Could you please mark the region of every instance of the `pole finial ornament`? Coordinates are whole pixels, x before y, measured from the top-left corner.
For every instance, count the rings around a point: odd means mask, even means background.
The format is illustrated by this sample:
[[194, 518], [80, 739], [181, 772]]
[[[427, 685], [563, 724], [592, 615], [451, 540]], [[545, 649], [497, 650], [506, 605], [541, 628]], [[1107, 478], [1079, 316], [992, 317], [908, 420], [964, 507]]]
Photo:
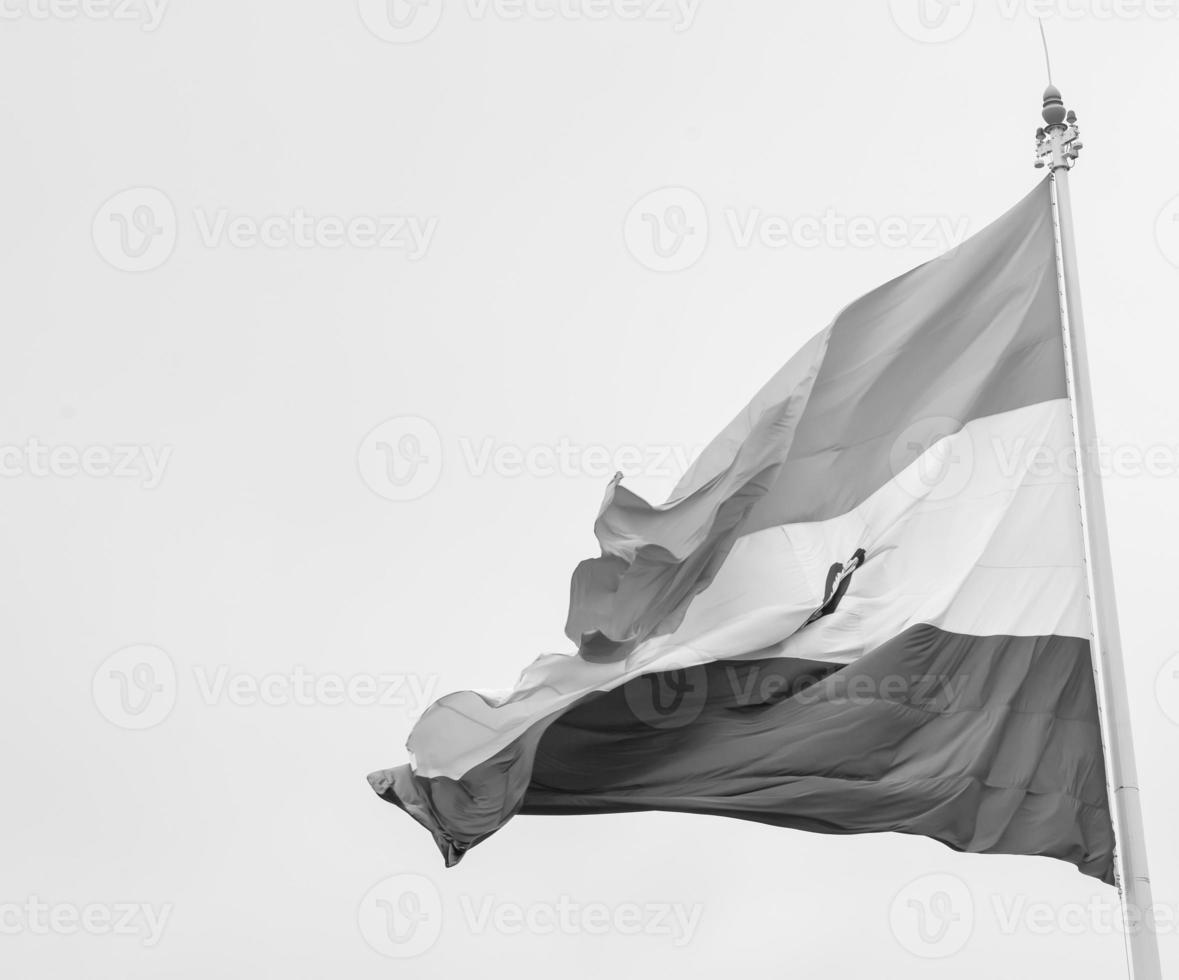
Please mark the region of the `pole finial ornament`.
[[1071, 168], [1076, 160], [1083, 145], [1079, 137], [1079, 127], [1076, 122], [1076, 115], [1072, 110], [1067, 111], [1060, 91], [1051, 84], [1044, 90], [1042, 116], [1046, 125], [1036, 130], [1036, 152], [1035, 167], [1040, 168], [1047, 166], [1053, 171]]

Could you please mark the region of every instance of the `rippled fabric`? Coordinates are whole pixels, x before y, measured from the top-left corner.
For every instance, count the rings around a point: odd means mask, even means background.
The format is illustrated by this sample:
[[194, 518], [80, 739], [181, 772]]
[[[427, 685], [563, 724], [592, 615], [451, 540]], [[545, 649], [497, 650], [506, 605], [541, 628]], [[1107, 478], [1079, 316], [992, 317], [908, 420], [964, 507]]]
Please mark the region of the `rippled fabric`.
[[[634, 708], [652, 696], [648, 677], [580, 704], [547, 727], [536, 750], [521, 813], [546, 814], [663, 810], [722, 815], [793, 828], [830, 833], [898, 832], [928, 836], [963, 851], [1052, 856], [1070, 862], [1086, 873], [1112, 883], [1112, 837], [1088, 642], [1071, 637], [972, 637], [919, 625], [799, 694], [776, 680], [782, 661], [713, 663], [681, 679], [678, 686], [704, 685], [705, 698], [690, 690], [679, 704], [682, 717]], [[665, 706], [674, 704], [675, 677], [656, 696]], [[816, 664], [810, 669], [819, 674], [832, 665]]]
[[1112, 840], [1088, 642], [1071, 637], [972, 637], [919, 625], [848, 667], [794, 659], [718, 662], [672, 673], [642, 676], [617, 689], [587, 697], [574, 707], [535, 726], [514, 744], [457, 780], [419, 778], [406, 766], [369, 777], [379, 794], [403, 807], [431, 831], [450, 865], [514, 814], [582, 814], [656, 810], [723, 815], [791, 828], [828, 833], [900, 832], [931, 837], [962, 851], [1052, 856], [1069, 862], [1088, 874], [1112, 882]]
[[603, 553], [574, 573], [567, 632], [578, 652], [536, 659], [508, 694], [456, 692], [431, 705], [409, 736], [414, 763], [372, 773], [372, 788], [428, 828], [449, 865], [516, 815], [665, 810], [723, 815], [832, 834], [889, 831], [926, 835], [961, 850], [1051, 856], [1110, 881], [1112, 840], [1092, 671], [1076, 475], [1035, 465], [1039, 450], [1054, 458], [1072, 446], [1047, 183], [972, 240], [852, 303], [781, 370], [704, 451], [664, 505], [652, 506], [613, 481], [594, 527]]

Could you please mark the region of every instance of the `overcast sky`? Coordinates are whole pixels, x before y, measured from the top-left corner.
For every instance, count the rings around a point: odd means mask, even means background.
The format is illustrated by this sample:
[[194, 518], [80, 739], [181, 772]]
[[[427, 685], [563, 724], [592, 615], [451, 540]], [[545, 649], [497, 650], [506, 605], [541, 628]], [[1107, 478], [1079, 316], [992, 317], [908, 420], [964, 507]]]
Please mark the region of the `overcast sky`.
[[[850, 300], [978, 230], [1029, 191], [1045, 65], [1032, 13], [1046, 13], [1055, 80], [1080, 118], [1085, 145], [1072, 187], [1100, 433], [1110, 447], [1109, 518], [1157, 901], [1178, 909], [1179, 659], [1174, 627], [1179, 459], [1175, 299], [1179, 275], [1179, 130], [1175, 122], [1179, 1], [791, 2], [740, 0], [406, 0], [325, 4], [301, 0], [0, 0], [3, 316], [0, 518], [3, 528], [5, 805], [0, 811], [0, 960], [27, 976], [87, 978], [601, 976], [986, 977], [1116, 977], [1123, 955], [1108, 888], [1051, 859], [956, 854], [934, 841], [896, 836], [827, 837], [698, 815], [519, 817], [448, 872], [424, 830], [371, 793], [364, 774], [399, 763], [415, 712], [448, 689], [507, 687], [537, 654], [570, 649], [562, 634], [572, 567], [596, 552], [591, 526], [611, 473], [654, 500], [769, 375]], [[1161, 937], [1165, 966], [1179, 972], [1179, 921]]]

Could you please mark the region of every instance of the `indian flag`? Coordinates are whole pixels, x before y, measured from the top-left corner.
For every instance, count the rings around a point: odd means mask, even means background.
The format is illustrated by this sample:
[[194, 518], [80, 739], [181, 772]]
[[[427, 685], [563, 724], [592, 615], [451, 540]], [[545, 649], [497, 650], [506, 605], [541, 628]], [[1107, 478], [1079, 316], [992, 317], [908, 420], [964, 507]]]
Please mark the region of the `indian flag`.
[[566, 633], [578, 651], [536, 659], [507, 693], [451, 693], [427, 709], [408, 740], [412, 763], [370, 774], [372, 788], [429, 829], [449, 866], [517, 814], [577, 814], [656, 810], [716, 814], [823, 833], [901, 832], [932, 837], [958, 850], [1053, 856], [1111, 882], [1113, 843], [1089, 642], [1091, 630], [1049, 183], [1044, 181], [1004, 216], [955, 249], [857, 299], [799, 351], [706, 448], [664, 504], [652, 505], [613, 481], [594, 525], [602, 553], [574, 571]]

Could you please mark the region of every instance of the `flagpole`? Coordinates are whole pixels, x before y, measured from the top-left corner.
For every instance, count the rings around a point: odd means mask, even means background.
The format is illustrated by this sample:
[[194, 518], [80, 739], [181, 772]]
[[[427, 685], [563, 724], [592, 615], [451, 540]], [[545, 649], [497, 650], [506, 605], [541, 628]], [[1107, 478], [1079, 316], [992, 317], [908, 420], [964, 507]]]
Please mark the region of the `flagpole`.
[[1058, 265], [1062, 289], [1062, 320], [1078, 467], [1091, 618], [1091, 653], [1098, 685], [1107, 781], [1115, 839], [1115, 878], [1121, 902], [1129, 972], [1132, 980], [1162, 980], [1134, 751], [1109, 544], [1079, 285], [1068, 174], [1082, 147], [1074, 112], [1066, 112], [1060, 91], [1051, 85], [1044, 92], [1042, 117], [1047, 125], [1037, 130], [1037, 167], [1050, 167]]

